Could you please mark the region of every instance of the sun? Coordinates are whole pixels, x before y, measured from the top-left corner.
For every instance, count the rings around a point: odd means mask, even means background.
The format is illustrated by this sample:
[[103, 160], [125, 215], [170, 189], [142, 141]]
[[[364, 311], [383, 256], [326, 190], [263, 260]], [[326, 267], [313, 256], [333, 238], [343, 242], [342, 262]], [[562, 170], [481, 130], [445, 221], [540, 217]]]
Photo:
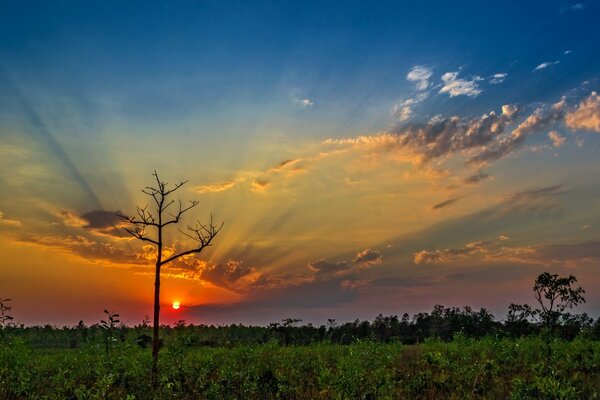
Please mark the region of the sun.
[[179, 301], [175, 301], [172, 303], [172, 307], [174, 310], [178, 310], [180, 307], [180, 303]]

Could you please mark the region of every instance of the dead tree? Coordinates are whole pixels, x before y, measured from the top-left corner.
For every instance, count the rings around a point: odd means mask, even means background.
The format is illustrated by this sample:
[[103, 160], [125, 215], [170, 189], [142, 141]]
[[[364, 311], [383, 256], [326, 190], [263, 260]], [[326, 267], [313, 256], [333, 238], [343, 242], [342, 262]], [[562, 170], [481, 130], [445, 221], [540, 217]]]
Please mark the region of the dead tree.
[[[168, 197], [188, 182], [186, 181], [175, 184], [172, 188], [168, 188], [168, 184], [160, 179], [155, 170], [153, 174], [157, 183], [155, 187], [149, 186], [142, 189], [143, 193], [152, 198], [153, 205], [149, 211], [148, 204], [143, 207], [136, 206], [137, 215], [128, 216], [117, 211], [117, 216], [130, 225], [125, 229], [128, 233], [139, 240], [151, 243], [156, 248], [155, 275], [154, 308], [152, 349], [153, 363], [152, 372], [156, 383], [159, 347], [160, 297], [160, 274], [162, 266], [181, 257], [195, 253], [199, 253], [205, 248], [209, 246], [224, 224], [222, 223], [218, 227], [213, 224], [212, 213], [209, 223], [205, 225], [197, 221], [195, 226], [187, 225], [187, 231], [178, 230], [184, 235], [196, 242], [195, 247], [181, 251], [167, 257], [163, 256], [164, 244], [163, 240], [164, 230], [170, 225], [177, 225], [185, 213], [198, 205], [198, 201], [190, 201], [185, 207], [180, 200], [176, 201]], [[170, 207], [174, 212], [167, 211]]]

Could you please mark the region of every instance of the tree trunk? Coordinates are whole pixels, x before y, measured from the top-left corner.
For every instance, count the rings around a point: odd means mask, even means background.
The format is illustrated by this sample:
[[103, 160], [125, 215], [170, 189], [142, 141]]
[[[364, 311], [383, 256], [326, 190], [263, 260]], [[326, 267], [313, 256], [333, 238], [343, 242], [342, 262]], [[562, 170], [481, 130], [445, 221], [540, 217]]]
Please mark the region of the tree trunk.
[[156, 265], [155, 276], [154, 308], [153, 327], [152, 359], [153, 357], [152, 372], [153, 382], [156, 387], [158, 381], [157, 377], [158, 369], [158, 356], [160, 344], [159, 335], [159, 330], [160, 296], [160, 264], [158, 261]]

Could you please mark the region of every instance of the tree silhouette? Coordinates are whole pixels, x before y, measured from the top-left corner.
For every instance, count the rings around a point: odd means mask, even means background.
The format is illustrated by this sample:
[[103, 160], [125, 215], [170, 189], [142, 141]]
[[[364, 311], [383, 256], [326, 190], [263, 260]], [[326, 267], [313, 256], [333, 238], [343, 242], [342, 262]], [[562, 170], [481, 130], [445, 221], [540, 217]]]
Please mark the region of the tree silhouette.
[[560, 277], [556, 274], [552, 274], [545, 272], [538, 276], [533, 287], [534, 295], [541, 308], [538, 312], [542, 321], [548, 329], [552, 329], [556, 324], [567, 308], [572, 308], [580, 303], [586, 303], [583, 295], [585, 292], [581, 287], [573, 288], [570, 286], [578, 281], [572, 274], [567, 277]]
[[[187, 225], [187, 232], [179, 229], [181, 233], [196, 242], [196, 246], [190, 249], [179, 252], [169, 256], [164, 256], [164, 230], [170, 225], [177, 225], [185, 213], [198, 205], [198, 201], [190, 201], [188, 205], [183, 206], [181, 200], [176, 201], [168, 197], [188, 182], [186, 181], [180, 182], [169, 188], [167, 183], [161, 180], [155, 170], [153, 174], [156, 181], [156, 186], [148, 186], [142, 189], [143, 193], [152, 198], [153, 204], [152, 209], [148, 211], [148, 205], [142, 207], [136, 206], [137, 215], [130, 216], [117, 212], [117, 216], [128, 223], [130, 227], [124, 228], [128, 233], [139, 240], [151, 243], [156, 248], [154, 306], [152, 351], [153, 361], [152, 373], [156, 384], [159, 348], [160, 344], [159, 335], [160, 311], [160, 274], [162, 266], [181, 257], [195, 253], [199, 253], [205, 248], [209, 246], [222, 227], [223, 223], [218, 227], [213, 224], [212, 213], [209, 223], [205, 225], [197, 221], [195, 226]], [[174, 204], [176, 211], [172, 213], [166, 211]]]

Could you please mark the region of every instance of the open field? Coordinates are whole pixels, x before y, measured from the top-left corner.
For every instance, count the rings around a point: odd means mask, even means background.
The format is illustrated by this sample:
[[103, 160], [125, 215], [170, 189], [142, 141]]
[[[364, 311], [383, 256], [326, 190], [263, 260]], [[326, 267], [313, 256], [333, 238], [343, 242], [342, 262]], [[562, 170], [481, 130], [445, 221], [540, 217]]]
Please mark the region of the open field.
[[0, 347], [0, 399], [153, 399], [395, 399], [591, 399], [600, 397], [600, 342], [587, 339], [564, 340], [533, 337], [519, 339], [497, 338], [469, 339], [458, 334], [450, 341], [428, 340], [418, 345], [364, 341], [346, 345], [324, 343], [286, 346], [272, 342], [264, 344], [211, 347], [190, 346], [180, 340], [165, 344], [160, 358], [160, 389], [154, 394], [150, 383], [151, 358], [150, 349], [142, 349], [130, 340], [111, 344], [108, 353], [101, 343], [90, 343], [71, 348], [32, 346], [19, 337], [4, 338]]

